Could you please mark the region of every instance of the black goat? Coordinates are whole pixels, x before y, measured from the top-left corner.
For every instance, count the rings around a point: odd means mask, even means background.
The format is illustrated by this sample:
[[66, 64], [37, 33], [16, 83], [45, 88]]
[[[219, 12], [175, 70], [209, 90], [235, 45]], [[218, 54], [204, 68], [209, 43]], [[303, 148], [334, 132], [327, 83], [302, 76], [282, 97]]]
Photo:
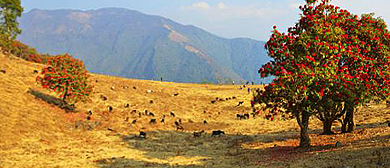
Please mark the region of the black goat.
[[194, 138], [199, 137], [203, 134], [202, 133], [206, 132], [203, 130], [199, 132], [193, 132], [193, 134]]
[[100, 98], [104, 101], [106, 101], [108, 98], [106, 96], [102, 95], [100, 95]]
[[237, 106], [243, 105], [244, 101], [240, 101]]
[[130, 106], [130, 104], [128, 103], [127, 104], [126, 103], [124, 107], [126, 108], [129, 108]]
[[184, 127], [180, 125], [176, 127], [178, 131], [179, 130], [184, 130]]
[[250, 117], [248, 113], [247, 113], [243, 115], [245, 118], [245, 119], [249, 119], [249, 117]]
[[170, 112], [170, 115], [173, 117], [175, 117], [175, 113], [174, 112]]
[[154, 113], [150, 112], [149, 115], [150, 116], [154, 117], [155, 116]]
[[180, 126], [180, 123], [177, 121], [174, 122], [175, 126]]
[[108, 111], [111, 112], [113, 111], [113, 107], [112, 106], [108, 106]]
[[225, 132], [220, 130], [216, 130], [214, 131], [213, 131], [211, 136], [213, 137], [214, 136], [218, 136], [225, 135]]
[[139, 135], [139, 138], [144, 138], [142, 139], [146, 138], [146, 133], [142, 131], [141, 131]]
[[243, 117], [244, 116], [240, 114], [236, 114], [237, 119], [240, 119], [240, 121]]

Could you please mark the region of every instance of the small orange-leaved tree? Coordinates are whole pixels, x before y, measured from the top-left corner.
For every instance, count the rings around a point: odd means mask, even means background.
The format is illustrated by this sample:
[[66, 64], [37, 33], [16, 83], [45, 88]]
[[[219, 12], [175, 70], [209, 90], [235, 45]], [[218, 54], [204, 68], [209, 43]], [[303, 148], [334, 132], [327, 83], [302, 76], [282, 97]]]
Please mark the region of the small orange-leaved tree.
[[88, 72], [85, 67], [82, 61], [71, 56], [67, 54], [63, 54], [65, 55], [60, 55], [49, 58], [47, 62], [48, 66], [43, 69], [41, 74], [44, 76], [37, 76], [37, 82], [47, 89], [52, 90], [58, 93], [60, 98], [62, 98], [63, 102], [66, 104], [74, 105], [73, 104], [79, 101], [85, 101], [87, 97], [91, 94], [93, 88], [88, 79], [89, 77]]

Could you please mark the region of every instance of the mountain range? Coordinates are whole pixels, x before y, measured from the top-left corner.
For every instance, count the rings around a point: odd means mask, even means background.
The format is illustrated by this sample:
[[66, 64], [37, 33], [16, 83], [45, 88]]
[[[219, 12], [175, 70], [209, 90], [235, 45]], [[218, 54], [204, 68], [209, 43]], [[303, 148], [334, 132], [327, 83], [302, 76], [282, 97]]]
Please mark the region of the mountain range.
[[132, 10], [120, 8], [103, 8], [103, 9], [83, 11], [77, 10], [43, 10], [35, 9], [23, 14], [19, 20], [22, 33], [17, 39], [35, 48], [40, 52], [52, 54], [59, 54], [68, 53], [84, 61], [89, 71], [96, 73], [140, 79], [151, 79], [178, 82], [230, 82], [234, 81], [241, 82], [247, 81], [262, 82], [268, 82], [264, 79], [260, 79], [257, 71], [262, 65], [270, 60], [264, 48], [265, 42], [244, 38], [227, 39], [212, 34], [204, 30], [191, 25], [183, 25], [163, 17], [145, 14]]

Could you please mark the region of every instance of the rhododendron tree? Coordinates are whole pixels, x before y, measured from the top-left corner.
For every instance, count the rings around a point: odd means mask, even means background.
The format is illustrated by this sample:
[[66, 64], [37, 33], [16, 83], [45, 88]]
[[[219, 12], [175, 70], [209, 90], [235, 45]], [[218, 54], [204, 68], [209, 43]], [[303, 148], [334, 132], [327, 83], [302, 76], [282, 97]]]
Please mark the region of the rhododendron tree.
[[388, 83], [390, 78], [389, 69], [389, 34], [385, 22], [379, 18], [375, 18], [371, 15], [364, 15], [360, 17], [336, 6], [331, 5], [328, 0], [307, 0], [305, 5], [300, 7], [302, 14], [295, 26], [288, 29], [288, 33], [280, 33], [275, 26], [271, 36], [265, 47], [268, 51], [268, 55], [274, 60], [262, 66], [259, 71], [261, 77], [275, 76], [274, 81], [262, 90], [258, 90], [253, 99], [254, 103], [264, 104], [264, 110], [268, 111], [268, 116], [281, 115], [295, 117], [301, 129], [300, 146], [305, 147], [310, 146], [310, 139], [307, 131], [310, 117], [315, 116], [323, 122], [324, 134], [332, 134], [331, 127], [334, 121], [344, 116], [343, 125], [344, 132], [348, 124], [350, 130], [354, 128], [353, 115], [355, 108], [376, 99], [384, 99], [389, 95], [390, 91]]
[[88, 79], [89, 77], [88, 72], [85, 67], [82, 61], [74, 58], [67, 54], [49, 58], [47, 62], [48, 66], [42, 70], [42, 76], [37, 76], [37, 82], [45, 88], [52, 90], [58, 93], [60, 98], [66, 103], [71, 104], [77, 103], [79, 101], [84, 101], [90, 95], [92, 91], [92, 87]]

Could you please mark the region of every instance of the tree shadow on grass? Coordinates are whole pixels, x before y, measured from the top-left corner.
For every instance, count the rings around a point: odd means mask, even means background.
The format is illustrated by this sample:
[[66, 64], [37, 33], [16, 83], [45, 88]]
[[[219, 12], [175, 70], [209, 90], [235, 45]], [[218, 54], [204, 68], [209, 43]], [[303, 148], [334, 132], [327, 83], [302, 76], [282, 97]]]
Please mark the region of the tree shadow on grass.
[[77, 112], [74, 105], [70, 105], [62, 101], [62, 99], [57, 98], [53, 96], [46, 94], [36, 90], [29, 88], [28, 93], [29, 93], [34, 96], [38, 99], [40, 99], [48, 103], [56, 106], [66, 111], [67, 112]]
[[123, 168], [121, 167], [129, 168], [133, 168], [150, 167], [169, 168], [173, 167], [182, 168], [200, 168], [205, 166], [195, 165], [173, 165], [166, 163], [159, 163], [143, 161], [127, 158], [121, 157], [123, 158], [117, 158], [113, 157], [113, 158], [102, 159], [95, 161], [98, 167], [105, 168], [109, 168], [118, 167]]
[[[127, 158], [106, 158], [95, 161], [98, 167], [121, 167], [131, 165], [137, 165], [143, 167], [220, 167], [255, 167], [259, 165], [259, 160], [269, 162], [269, 161], [289, 159], [305, 155], [307, 151], [301, 150], [294, 145], [286, 146], [267, 147], [256, 149], [243, 145], [258, 142], [262, 142], [266, 143], [273, 142], [285, 141], [296, 137], [279, 135], [284, 138], [266, 134], [262, 135], [240, 135], [228, 134], [220, 136], [216, 136], [212, 137], [211, 134], [205, 134], [200, 137], [194, 138], [192, 133], [187, 132], [169, 131], [153, 131], [146, 132], [147, 136], [144, 140], [136, 135], [121, 136], [123, 142], [125, 142], [129, 148], [145, 152], [141, 159]], [[315, 148], [333, 148], [329, 145], [327, 146], [320, 146]], [[321, 149], [312, 149], [316, 151]]]
[[[341, 147], [336, 147], [335, 144], [338, 138], [350, 138], [360, 133], [355, 132], [351, 134], [319, 135], [322, 130], [309, 130], [313, 140], [317, 138], [317, 143], [313, 143], [314, 146], [308, 149], [304, 149], [298, 148], [299, 142], [299, 132], [295, 131], [285, 131], [263, 134], [247, 135], [229, 134], [212, 137], [210, 133], [204, 134], [200, 137], [194, 138], [192, 132], [166, 131], [154, 131], [146, 132], [146, 138], [139, 138], [138, 135], [117, 135], [126, 143], [128, 148], [134, 149], [143, 152], [142, 156], [135, 158], [106, 158], [95, 161], [97, 167], [270, 167], [284, 167], [294, 165], [298, 162], [304, 164], [307, 160], [316, 163], [314, 158], [327, 154], [329, 158], [338, 157], [333, 160], [347, 160], [354, 157], [356, 152], [361, 152], [366, 150], [364, 148], [353, 150], [349, 147], [345, 149], [344, 146], [350, 146], [356, 144], [360, 145], [360, 141], [371, 141], [376, 139], [384, 142], [389, 140], [390, 136], [384, 136], [379, 138], [369, 136], [369, 138], [356, 141], [349, 139], [345, 143], [340, 139], [343, 143]], [[337, 162], [333, 165], [357, 165], [352, 162]], [[329, 164], [325, 161], [314, 165], [316, 167], [322, 167]], [[362, 125], [363, 128], [357, 128], [359, 132], [370, 125]], [[376, 151], [378, 147], [369, 147], [369, 150]], [[390, 165], [386, 162], [382, 162], [378, 161], [378, 164]], [[319, 159], [329, 159], [323, 157]], [[347, 153], [344, 157], [343, 152]], [[359, 156], [364, 157], [361, 153]]]

